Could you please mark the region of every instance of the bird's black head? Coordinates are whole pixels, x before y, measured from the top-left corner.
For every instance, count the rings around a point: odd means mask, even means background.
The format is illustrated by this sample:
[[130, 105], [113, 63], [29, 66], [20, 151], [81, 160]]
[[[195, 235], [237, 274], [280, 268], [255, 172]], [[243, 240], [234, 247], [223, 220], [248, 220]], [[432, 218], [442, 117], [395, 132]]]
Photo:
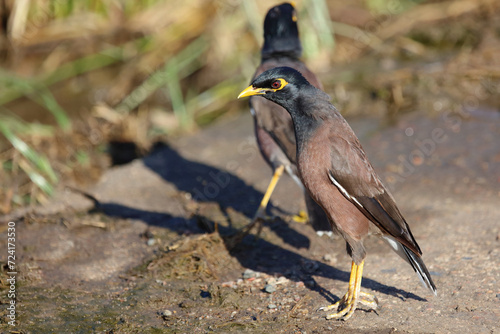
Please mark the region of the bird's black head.
[[301, 73], [296, 70], [289, 67], [276, 67], [264, 72], [254, 79], [252, 83], [248, 88], [241, 92], [238, 98], [256, 95], [260, 95], [286, 108], [302, 93], [300, 92], [314, 87], [303, 77]]
[[284, 3], [270, 9], [267, 14], [264, 23], [264, 44], [261, 53], [262, 59], [265, 59], [281, 55], [296, 58], [300, 58], [302, 53], [302, 47], [299, 38], [296, 11], [293, 5], [289, 3]]

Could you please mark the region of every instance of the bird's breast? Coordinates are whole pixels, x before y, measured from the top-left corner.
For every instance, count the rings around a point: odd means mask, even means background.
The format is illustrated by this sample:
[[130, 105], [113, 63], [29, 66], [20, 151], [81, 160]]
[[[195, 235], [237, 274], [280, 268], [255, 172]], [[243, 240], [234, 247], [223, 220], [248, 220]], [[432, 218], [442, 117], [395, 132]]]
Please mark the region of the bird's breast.
[[323, 209], [330, 220], [341, 233], [346, 235], [355, 240], [362, 240], [368, 233], [370, 224], [368, 219], [364, 215], [356, 206], [347, 199], [331, 181], [328, 176], [328, 172], [331, 167], [331, 152], [327, 137], [319, 133], [309, 139], [307, 142], [303, 143], [298, 152], [298, 169], [304, 185], [312, 197]]

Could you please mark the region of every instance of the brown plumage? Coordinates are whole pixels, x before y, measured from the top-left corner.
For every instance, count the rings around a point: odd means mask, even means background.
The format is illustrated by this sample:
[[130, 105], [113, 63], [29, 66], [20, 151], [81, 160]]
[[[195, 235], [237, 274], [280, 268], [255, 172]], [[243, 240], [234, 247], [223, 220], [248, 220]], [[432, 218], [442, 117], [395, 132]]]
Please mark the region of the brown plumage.
[[[283, 171], [287, 172], [301, 188], [304, 188], [297, 173], [296, 162], [296, 150], [295, 135], [291, 117], [284, 108], [261, 97], [256, 96], [249, 99], [250, 111], [254, 117], [255, 134], [257, 139], [258, 146], [263, 157], [273, 170], [274, 175], [252, 223], [244, 229], [246, 233], [265, 216], [265, 211], [268, 201], [277, 182]], [[298, 34], [295, 9], [290, 3], [284, 3], [269, 9], [264, 22], [264, 43], [261, 53], [261, 64], [257, 69], [252, 80], [263, 72], [275, 67], [286, 66], [293, 68], [301, 72], [315, 87], [322, 88], [318, 79], [300, 60], [302, 49]], [[310, 223], [316, 231], [330, 231], [328, 220], [322, 209], [304, 192], [307, 209]]]
[[412, 266], [423, 283], [435, 294], [436, 289], [431, 277], [421, 257], [422, 253], [405, 220], [397, 207], [393, 198], [376, 174], [355, 134], [345, 120], [331, 103], [328, 95], [313, 86], [297, 71], [288, 67], [279, 67], [264, 72], [256, 78], [248, 88], [241, 93], [239, 97], [259, 95], [285, 108], [292, 118], [296, 138], [298, 171], [302, 181], [311, 196], [325, 211], [333, 228], [339, 231], [346, 241], [347, 250], [353, 259], [348, 292], [339, 302], [323, 309], [328, 310], [342, 305], [341, 311], [328, 316], [328, 318], [348, 319], [353, 313], [359, 301], [371, 307], [375, 304], [371, 296], [360, 292], [362, 274], [366, 252], [363, 241], [370, 230], [374, 230], [406, 261]]

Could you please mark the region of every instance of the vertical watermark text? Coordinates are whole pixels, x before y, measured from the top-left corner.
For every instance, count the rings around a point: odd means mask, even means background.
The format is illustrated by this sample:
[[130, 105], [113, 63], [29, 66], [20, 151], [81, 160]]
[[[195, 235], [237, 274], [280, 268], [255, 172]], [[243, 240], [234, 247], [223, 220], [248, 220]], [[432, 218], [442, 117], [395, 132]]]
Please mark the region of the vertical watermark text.
[[16, 225], [14, 221], [8, 222], [7, 233], [7, 276], [8, 276], [7, 281], [8, 285], [7, 296], [9, 301], [7, 308], [7, 321], [10, 326], [15, 326], [16, 318], [16, 298], [17, 294], [16, 289], [17, 277], [16, 254]]

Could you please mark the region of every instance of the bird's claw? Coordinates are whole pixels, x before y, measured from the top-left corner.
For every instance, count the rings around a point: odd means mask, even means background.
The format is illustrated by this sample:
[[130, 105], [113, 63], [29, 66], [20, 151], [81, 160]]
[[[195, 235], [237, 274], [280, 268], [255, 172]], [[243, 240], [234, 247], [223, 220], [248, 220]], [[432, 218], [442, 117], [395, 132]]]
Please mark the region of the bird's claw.
[[264, 222], [265, 221], [269, 221], [274, 220], [275, 217], [274, 216], [270, 216], [266, 214], [266, 208], [261, 206], [260, 206], [256, 213], [255, 214], [251, 224], [255, 225], [255, 224]]
[[268, 221], [274, 220], [276, 218], [273, 216], [268, 216], [265, 212], [265, 208], [259, 206], [259, 208], [251, 222], [242, 228], [231, 237], [231, 245], [235, 245], [241, 242], [242, 239], [248, 235], [255, 226], [257, 226], [257, 231], [255, 235], [255, 241], [258, 241], [263, 227], [263, 222]]
[[298, 215], [294, 215], [292, 218], [292, 220], [298, 223], [306, 224], [309, 220], [309, 218], [306, 212], [302, 210], [300, 211], [299, 211]]
[[357, 308], [358, 304], [360, 304], [370, 309], [374, 309], [374, 310], [378, 308], [378, 300], [374, 295], [367, 293], [359, 291], [358, 294], [359, 299], [354, 298], [347, 293], [346, 295], [334, 304], [320, 308], [319, 311], [329, 311], [333, 309], [337, 309], [341, 306], [341, 310], [336, 313], [333, 313], [326, 315], [326, 319], [337, 319], [348, 320], [352, 316], [354, 312]]
[[359, 297], [362, 298], [358, 300], [359, 304], [360, 304], [370, 309], [375, 310], [378, 308], [378, 300], [376, 296], [372, 294], [360, 291], [359, 293]]

